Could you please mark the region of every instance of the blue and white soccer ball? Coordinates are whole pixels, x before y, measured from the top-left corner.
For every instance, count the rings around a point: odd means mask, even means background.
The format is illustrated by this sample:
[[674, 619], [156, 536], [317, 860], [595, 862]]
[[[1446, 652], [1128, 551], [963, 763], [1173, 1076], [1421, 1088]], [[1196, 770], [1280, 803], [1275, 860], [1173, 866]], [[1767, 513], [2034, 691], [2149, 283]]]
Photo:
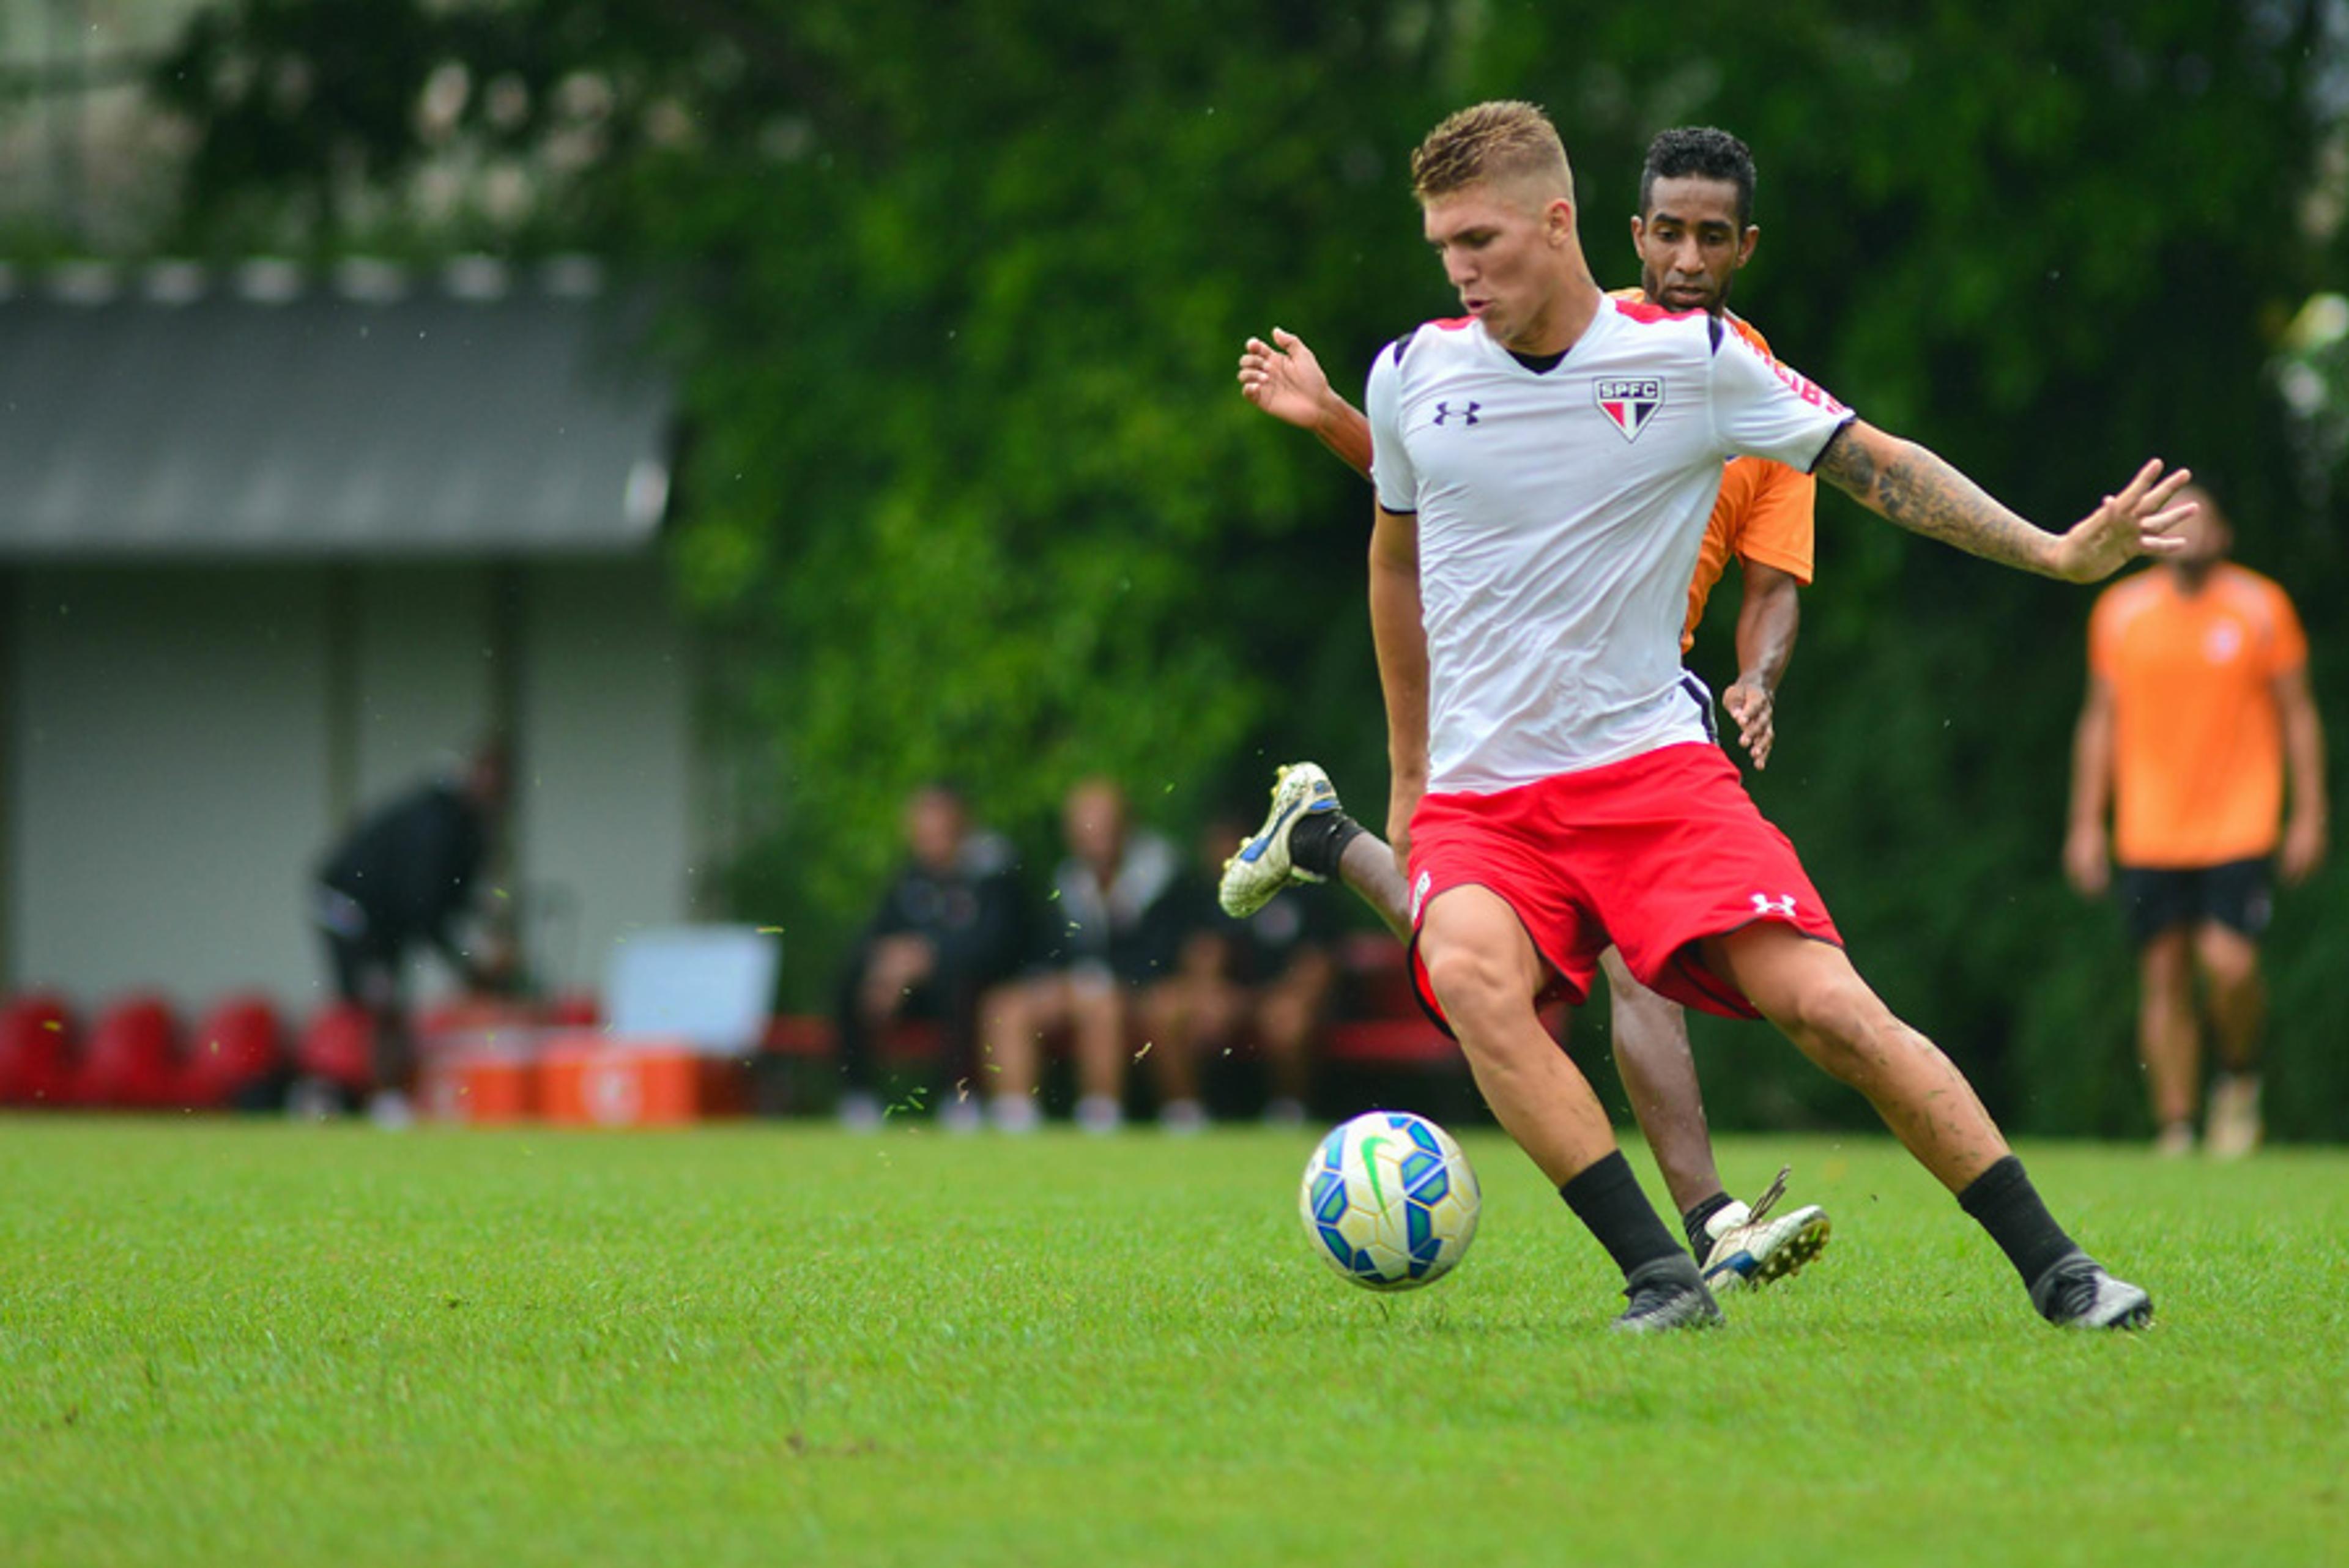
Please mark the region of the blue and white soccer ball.
[[1408, 1112], [1371, 1112], [1336, 1128], [1323, 1140], [1306, 1167], [1300, 1192], [1300, 1214], [1315, 1250], [1332, 1269], [1360, 1285], [1381, 1291], [1415, 1288], [1439, 1279], [1459, 1263], [1475, 1234], [1482, 1199], [1476, 1178], [1458, 1144], [1437, 1124]]

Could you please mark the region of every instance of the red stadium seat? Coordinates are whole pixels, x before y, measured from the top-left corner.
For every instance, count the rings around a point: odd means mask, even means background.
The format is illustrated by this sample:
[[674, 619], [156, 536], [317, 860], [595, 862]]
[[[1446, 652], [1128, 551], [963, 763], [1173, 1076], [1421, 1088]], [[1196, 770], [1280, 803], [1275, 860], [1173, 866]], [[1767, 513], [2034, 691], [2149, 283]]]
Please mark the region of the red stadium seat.
[[0, 1011], [0, 1106], [54, 1107], [66, 1104], [71, 1091], [76, 1038], [72, 1014], [61, 996], [40, 991], [14, 997]]
[[373, 1048], [376, 1023], [372, 1015], [357, 1004], [336, 1002], [317, 1012], [305, 1030], [296, 1051], [296, 1068], [302, 1075], [328, 1081], [360, 1097], [369, 1092], [374, 1085]]
[[142, 994], [124, 998], [105, 1010], [94, 1026], [73, 1078], [70, 1097], [77, 1105], [98, 1109], [160, 1109], [175, 1103], [180, 1072], [177, 1056], [178, 1023], [169, 1005], [159, 996]]
[[544, 1005], [543, 1023], [549, 1027], [571, 1029], [593, 1028], [602, 1021], [598, 997], [593, 992], [569, 992], [554, 996]]
[[274, 1005], [262, 995], [251, 995], [228, 997], [216, 1004], [190, 1035], [177, 1088], [176, 1103], [197, 1109], [230, 1107], [269, 1083], [284, 1068], [283, 1025]]
[[789, 1057], [828, 1057], [835, 1051], [834, 1030], [830, 1019], [812, 1015], [781, 1015], [771, 1017], [761, 1044], [763, 1052]]

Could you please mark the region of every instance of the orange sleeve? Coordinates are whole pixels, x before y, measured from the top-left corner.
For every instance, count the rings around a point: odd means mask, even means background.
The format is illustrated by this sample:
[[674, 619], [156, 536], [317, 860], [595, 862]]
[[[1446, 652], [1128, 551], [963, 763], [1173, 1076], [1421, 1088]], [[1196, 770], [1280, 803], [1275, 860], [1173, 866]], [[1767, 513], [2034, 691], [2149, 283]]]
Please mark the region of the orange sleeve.
[[[1732, 545], [1737, 559], [1785, 571], [1803, 585], [1811, 584], [1814, 576], [1816, 478], [1783, 464], [1743, 456], [1729, 464], [1732, 478], [1751, 468], [1741, 494]], [[1743, 318], [1730, 313], [1727, 322], [1746, 342], [1768, 358], [1772, 353], [1764, 335]], [[1726, 480], [1723, 495], [1730, 493]]]
[[1814, 577], [1816, 479], [1781, 463], [1756, 459], [1739, 459], [1739, 463], [1752, 461], [1759, 465], [1737, 535], [1736, 552], [1741, 560], [1782, 570], [1806, 586]]

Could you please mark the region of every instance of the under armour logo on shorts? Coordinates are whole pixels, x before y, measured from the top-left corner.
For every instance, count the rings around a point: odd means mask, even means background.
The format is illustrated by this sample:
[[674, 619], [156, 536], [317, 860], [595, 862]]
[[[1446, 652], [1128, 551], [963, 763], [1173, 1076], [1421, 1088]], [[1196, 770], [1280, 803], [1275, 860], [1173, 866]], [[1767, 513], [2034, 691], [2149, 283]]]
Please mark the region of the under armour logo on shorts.
[[1410, 922], [1415, 927], [1419, 923], [1423, 904], [1431, 890], [1432, 884], [1431, 873], [1423, 871], [1413, 884], [1411, 897]]
[[1756, 916], [1761, 917], [1775, 916], [1792, 920], [1795, 912], [1795, 896], [1789, 894], [1775, 899], [1757, 891], [1751, 895]]

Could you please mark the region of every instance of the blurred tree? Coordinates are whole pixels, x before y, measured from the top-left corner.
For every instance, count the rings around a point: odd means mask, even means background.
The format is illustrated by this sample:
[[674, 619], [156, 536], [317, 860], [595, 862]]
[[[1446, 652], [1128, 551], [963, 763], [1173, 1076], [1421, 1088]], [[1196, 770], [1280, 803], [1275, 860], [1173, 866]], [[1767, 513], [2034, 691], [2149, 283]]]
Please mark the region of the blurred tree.
[[[2121, 17], [2020, 1], [1795, 12], [1703, 0], [1672, 10], [1440, 0], [1205, 0], [1091, 11], [1024, 0], [243, 0], [201, 17], [156, 83], [191, 126], [182, 245], [215, 249], [589, 245], [669, 284], [661, 349], [681, 371], [690, 424], [673, 560], [680, 585], [720, 633], [729, 708], [771, 744], [745, 784], [775, 812], [742, 864], [750, 907], [813, 937], [859, 906], [891, 849], [895, 801], [916, 778], [951, 772], [1038, 848], [1066, 779], [1103, 766], [1178, 816], [1292, 752], [1330, 761], [1365, 819], [1379, 818], [1384, 743], [1360, 592], [1367, 493], [1307, 442], [1246, 410], [1229, 379], [1239, 339], [1277, 322], [1306, 333], [1348, 384], [1385, 337], [1451, 303], [1420, 249], [1402, 171], [1408, 148], [1444, 110], [1480, 96], [1523, 95], [1550, 105], [1577, 159], [1586, 242], [1606, 281], [1632, 281], [1626, 223], [1645, 140], [1670, 123], [1723, 123], [1756, 148], [1764, 248], [1739, 296], [1785, 354], [1878, 422], [1927, 440], [2033, 517], [2067, 522], [2152, 452], [2196, 466], [2233, 503], [2244, 558], [2304, 590], [2321, 701], [2349, 686], [2349, 624], [2305, 588], [2339, 569], [2340, 519], [2305, 486], [2265, 364], [2302, 298], [2349, 272], [2338, 212], [2348, 24], [2341, 0], [2149, 0]], [[2136, 1130], [2125, 955], [2114, 920], [2071, 902], [2054, 865], [2088, 596], [1919, 545], [1830, 497], [1777, 762], [1755, 792], [1803, 845], [1867, 971], [1978, 1073], [2001, 1113], [2026, 1128]], [[2349, 885], [2338, 872], [2286, 902], [2275, 941], [2280, 1130], [2349, 1132], [2348, 1000], [2321, 983]], [[1704, 1034], [1719, 1119], [1854, 1117], [1854, 1102], [1749, 1033]], [[1697, 654], [1717, 673], [1725, 624]]]
[[[1427, 71], [1435, 33], [1396, 24], [1409, 5], [1332, 18], [1320, 7], [1211, 0], [1111, 18], [1019, 0], [948, 8], [910, 3], [457, 5], [253, 0], [200, 19], [157, 83], [193, 126], [181, 243], [204, 248], [590, 244], [673, 284], [663, 346], [684, 373], [689, 430], [674, 562], [681, 585], [735, 650], [720, 677], [735, 708], [776, 742], [747, 788], [775, 805], [771, 830], [745, 858], [745, 896], [825, 922], [857, 908], [894, 847], [896, 802], [918, 778], [952, 773], [1040, 846], [1065, 783], [1096, 768], [1192, 810], [1298, 683], [1272, 672], [1317, 669], [1362, 635], [1343, 589], [1356, 554], [1354, 517], [1336, 572], [1299, 531], [1343, 491], [1264, 432], [1230, 389], [1239, 337], [1283, 303], [1411, 297], [1412, 246], [1368, 245], [1356, 220], [1372, 204], [1408, 222], [1388, 117]], [[527, 206], [491, 210], [500, 167], [529, 171]], [[1346, 704], [1349, 731], [1376, 705]]]

